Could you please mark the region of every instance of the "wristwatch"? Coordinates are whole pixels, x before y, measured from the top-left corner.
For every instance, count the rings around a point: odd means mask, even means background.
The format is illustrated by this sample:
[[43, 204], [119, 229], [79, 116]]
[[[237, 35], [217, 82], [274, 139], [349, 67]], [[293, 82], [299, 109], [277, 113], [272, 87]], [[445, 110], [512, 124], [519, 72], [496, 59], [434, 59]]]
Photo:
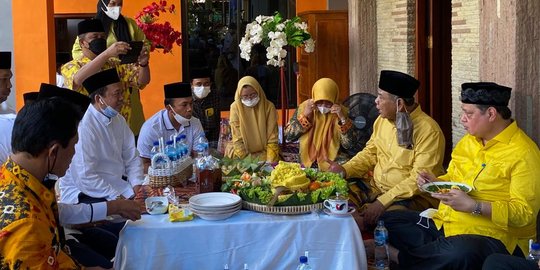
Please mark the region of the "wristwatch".
[[477, 216], [482, 215], [482, 206], [481, 202], [476, 202], [474, 210], [471, 213], [471, 214]]

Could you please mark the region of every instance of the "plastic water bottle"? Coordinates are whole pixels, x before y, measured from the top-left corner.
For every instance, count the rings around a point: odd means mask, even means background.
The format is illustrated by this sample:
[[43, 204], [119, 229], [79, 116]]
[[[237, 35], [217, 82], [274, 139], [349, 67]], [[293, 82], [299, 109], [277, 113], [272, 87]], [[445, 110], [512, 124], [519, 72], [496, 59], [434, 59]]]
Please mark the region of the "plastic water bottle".
[[[153, 141], [153, 146], [151, 150], [151, 160], [156, 154], [161, 153], [161, 149], [159, 143], [159, 141], [155, 141], [154, 143]], [[156, 160], [155, 169], [162, 169], [166, 166], [166, 162], [165, 159], [160, 157]]]
[[187, 158], [190, 154], [187, 146], [186, 137], [185, 135], [180, 135], [180, 136], [176, 138], [177, 142], [177, 151], [179, 151], [182, 157], [182, 159]]
[[173, 161], [177, 160], [177, 154], [176, 150], [173, 146], [173, 142], [172, 140], [168, 140], [166, 144], [165, 153], [169, 158], [172, 162]]
[[376, 227], [374, 232], [375, 250], [375, 269], [380, 270], [389, 269], [389, 259], [387, 246], [388, 236], [388, 230], [385, 228], [383, 220], [379, 220]]
[[151, 149], [150, 156], [152, 157], [156, 154], [160, 152], [159, 145], [159, 141], [154, 141], [153, 143], [153, 147]]
[[304, 256], [300, 256], [299, 260], [300, 262], [300, 263], [296, 269], [299, 270], [312, 270], [311, 266], [308, 263], [308, 257]]
[[197, 152], [201, 151], [202, 153], [203, 151], [206, 156], [208, 149], [209, 145], [208, 144], [208, 140], [203, 136], [197, 139], [194, 145], [194, 151]]
[[530, 247], [529, 256], [528, 254], [527, 260], [533, 261], [537, 264], [540, 259], [540, 243], [532, 243]]

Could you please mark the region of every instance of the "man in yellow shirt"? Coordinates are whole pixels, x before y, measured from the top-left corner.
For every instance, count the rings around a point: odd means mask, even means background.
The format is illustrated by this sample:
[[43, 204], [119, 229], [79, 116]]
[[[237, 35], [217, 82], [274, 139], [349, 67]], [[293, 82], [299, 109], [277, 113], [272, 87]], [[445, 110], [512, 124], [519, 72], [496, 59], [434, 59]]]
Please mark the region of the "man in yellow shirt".
[[448, 193], [431, 195], [441, 201], [437, 212], [429, 222], [428, 228], [416, 225], [419, 218], [417, 212], [396, 211], [387, 213], [382, 217], [389, 232], [389, 248], [391, 261], [399, 263], [401, 269], [480, 269], [487, 256], [494, 253], [522, 255], [528, 251], [527, 238], [535, 239], [536, 218], [540, 205], [540, 186], [537, 182], [540, 178], [540, 152], [537, 146], [517, 125], [511, 118], [511, 112], [507, 106], [511, 93], [510, 88], [492, 83], [464, 83], [461, 91], [462, 111], [461, 121], [468, 133], [458, 143], [452, 153], [452, 158], [447, 173], [437, 178], [428, 173], [421, 173], [418, 178], [419, 186], [431, 181], [453, 181], [469, 185], [473, 189], [468, 193], [458, 190], [452, 190]]
[[79, 265], [64, 251], [64, 240], [60, 230], [58, 211], [54, 189], [45, 185], [48, 175], [53, 174], [60, 176], [64, 175], [75, 151], [74, 146], [78, 139], [77, 129], [81, 114], [74, 106], [61, 99], [46, 99], [23, 107], [17, 115], [12, 135], [12, 145], [13, 153], [2, 167], [0, 173], [0, 208], [2, 212], [0, 219], [0, 268], [5, 269], [80, 269]]
[[363, 197], [361, 203], [367, 203], [362, 213], [364, 225], [373, 225], [382, 213], [388, 210], [403, 208], [418, 210], [422, 210], [434, 205], [437, 201], [424, 194], [420, 194], [416, 182], [418, 173], [424, 170], [434, 171], [438, 175], [443, 173], [444, 146], [445, 142], [444, 136], [438, 124], [430, 117], [422, 111], [419, 105], [415, 101], [414, 96], [419, 85], [418, 81], [407, 74], [395, 71], [383, 70], [380, 75], [378, 95], [375, 102], [380, 115], [374, 123], [372, 136], [364, 149], [342, 166], [332, 161], [330, 170], [337, 172], [343, 172], [347, 178], [363, 178], [368, 172], [373, 171], [373, 179], [369, 182], [360, 180], [356, 183], [365, 191], [359, 191]]
[[[82, 82], [92, 75], [100, 71], [112, 68], [116, 68], [123, 87], [123, 96], [124, 102], [122, 107], [120, 113], [125, 119], [127, 123], [131, 123], [131, 88], [142, 89], [150, 82], [149, 55], [147, 51], [143, 49], [137, 63], [131, 64], [120, 64], [119, 55], [127, 53], [131, 48], [127, 42], [119, 41], [114, 43], [107, 48], [103, 26], [100, 20], [93, 19], [83, 21], [78, 24], [78, 34], [82, 55], [80, 58], [76, 58], [62, 66], [61, 71], [64, 78], [64, 87], [74, 90], [85, 95], [89, 95], [88, 91], [83, 87]], [[138, 124], [136, 128], [130, 125], [137, 136], [140, 128]]]

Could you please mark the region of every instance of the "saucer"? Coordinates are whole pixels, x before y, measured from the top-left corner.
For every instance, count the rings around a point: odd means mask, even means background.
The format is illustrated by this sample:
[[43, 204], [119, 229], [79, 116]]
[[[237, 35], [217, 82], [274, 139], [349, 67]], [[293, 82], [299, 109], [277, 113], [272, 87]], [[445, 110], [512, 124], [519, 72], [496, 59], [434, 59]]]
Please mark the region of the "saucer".
[[322, 209], [324, 210], [322, 211], [328, 215], [338, 217], [344, 217], [349, 216], [356, 211], [356, 209], [352, 207], [350, 207], [349, 206], [348, 211], [349, 212], [341, 214], [333, 213], [328, 209], [326, 208]]

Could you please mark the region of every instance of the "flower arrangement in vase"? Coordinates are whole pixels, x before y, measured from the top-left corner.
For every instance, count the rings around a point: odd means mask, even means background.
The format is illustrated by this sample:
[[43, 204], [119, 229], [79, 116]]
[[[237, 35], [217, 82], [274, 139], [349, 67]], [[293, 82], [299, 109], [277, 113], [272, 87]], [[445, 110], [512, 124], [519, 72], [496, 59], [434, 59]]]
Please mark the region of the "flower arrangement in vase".
[[301, 21], [299, 17], [295, 17], [291, 19], [283, 20], [282, 16], [276, 12], [274, 16], [259, 16], [252, 22], [246, 26], [245, 34], [240, 43], [241, 57], [246, 60], [250, 60], [251, 50], [254, 44], [263, 44], [266, 48], [267, 64], [278, 67], [282, 67], [285, 62], [284, 60], [287, 54], [286, 46], [298, 47], [303, 46], [305, 51], [309, 53], [314, 51], [315, 43], [307, 29], [307, 24]]
[[149, 5], [143, 8], [143, 9], [135, 18], [136, 22], [151, 43], [150, 51], [154, 51], [156, 49], [162, 49], [164, 53], [172, 52], [172, 48], [174, 44], [181, 46], [182, 42], [181, 32], [175, 30], [169, 22], [159, 23], [157, 21], [160, 13], [175, 13], [175, 4], [168, 6], [166, 0], [160, 0], [159, 3], [153, 2]]

